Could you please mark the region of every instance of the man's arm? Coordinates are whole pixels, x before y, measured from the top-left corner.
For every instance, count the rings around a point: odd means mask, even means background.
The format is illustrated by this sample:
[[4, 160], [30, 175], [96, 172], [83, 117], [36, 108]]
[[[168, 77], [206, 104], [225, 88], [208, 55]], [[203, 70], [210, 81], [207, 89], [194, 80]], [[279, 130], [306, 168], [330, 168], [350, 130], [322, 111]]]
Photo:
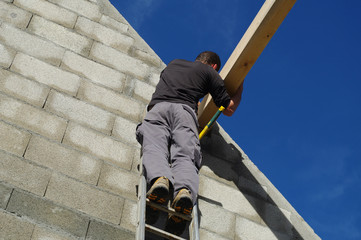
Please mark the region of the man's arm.
[[234, 112], [235, 112], [237, 108], [240, 103], [242, 97], [243, 87], [243, 81], [242, 83], [238, 89], [237, 90], [233, 97], [232, 96], [230, 102], [228, 106], [223, 112], [224, 115], [228, 116], [232, 116]]

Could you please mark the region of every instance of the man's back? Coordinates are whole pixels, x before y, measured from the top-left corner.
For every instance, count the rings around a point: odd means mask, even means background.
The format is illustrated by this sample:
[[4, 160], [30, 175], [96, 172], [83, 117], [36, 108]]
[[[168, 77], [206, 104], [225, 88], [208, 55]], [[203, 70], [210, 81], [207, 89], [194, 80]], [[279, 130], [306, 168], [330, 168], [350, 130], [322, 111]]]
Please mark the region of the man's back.
[[196, 111], [198, 102], [203, 96], [210, 92], [215, 100], [216, 104], [223, 105], [223, 104], [227, 105], [229, 102], [229, 97], [224, 87], [223, 81], [216, 71], [210, 66], [199, 61], [192, 62], [180, 59], [176, 59], [169, 63], [167, 67], [161, 72], [160, 80], [152, 97], [152, 99], [149, 105], [151, 107], [160, 102], [165, 102], [180, 103], [188, 105]]

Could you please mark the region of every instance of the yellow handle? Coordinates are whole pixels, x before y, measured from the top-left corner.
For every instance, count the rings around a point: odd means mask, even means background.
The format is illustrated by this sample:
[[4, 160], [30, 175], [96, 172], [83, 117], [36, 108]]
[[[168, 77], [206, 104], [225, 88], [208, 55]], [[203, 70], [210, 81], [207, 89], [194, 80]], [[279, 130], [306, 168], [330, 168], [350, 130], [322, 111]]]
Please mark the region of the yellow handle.
[[200, 139], [205, 135], [208, 130], [213, 124], [219, 116], [223, 111], [225, 108], [222, 106], [221, 106], [216, 113], [204, 128], [199, 135], [199, 139]]

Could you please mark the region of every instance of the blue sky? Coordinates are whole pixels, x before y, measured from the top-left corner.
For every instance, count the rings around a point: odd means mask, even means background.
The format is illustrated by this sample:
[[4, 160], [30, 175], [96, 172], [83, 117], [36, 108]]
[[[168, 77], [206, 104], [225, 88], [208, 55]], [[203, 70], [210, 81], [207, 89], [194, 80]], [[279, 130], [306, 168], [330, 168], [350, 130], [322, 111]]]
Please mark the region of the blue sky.
[[[221, 116], [219, 122], [258, 167], [279, 190], [322, 239], [361, 239], [361, 58], [361, 0], [327, 1], [298, 0], [295, 5], [245, 79], [243, 99], [236, 114], [231, 117]], [[225, 63], [264, 2], [263, 0], [196, 0], [173, 1], [167, 0], [110, 0], [119, 11], [166, 64], [174, 58], [193, 60], [200, 51], [209, 50], [217, 52]]]

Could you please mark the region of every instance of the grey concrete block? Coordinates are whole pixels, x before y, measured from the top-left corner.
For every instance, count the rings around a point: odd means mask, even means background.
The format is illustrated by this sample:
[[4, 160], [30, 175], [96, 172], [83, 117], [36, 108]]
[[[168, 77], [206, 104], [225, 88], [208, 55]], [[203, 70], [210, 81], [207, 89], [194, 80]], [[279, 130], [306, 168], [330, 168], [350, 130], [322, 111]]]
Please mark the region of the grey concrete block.
[[78, 14], [86, 17], [93, 20], [97, 21], [100, 19], [101, 15], [100, 9], [98, 5], [85, 0], [79, 0], [75, 1], [71, 0], [49, 0], [49, 1], [61, 6], [72, 11], [73, 11]]
[[10, 200], [7, 210], [16, 214], [22, 215], [34, 220], [37, 222], [66, 232], [77, 237], [85, 237], [89, 221], [87, 218], [70, 210], [58, 205], [53, 202], [46, 199], [47, 198], [39, 197], [24, 192], [14, 191]]
[[148, 77], [149, 79], [149, 83], [154, 86], [156, 86], [158, 83], [160, 79], [160, 71], [159, 73], [157, 72], [154, 72], [150, 73]]
[[98, 186], [105, 189], [109, 190], [109, 191], [120, 195], [123, 197], [135, 200], [137, 199], [136, 194], [136, 186], [139, 181], [139, 175], [133, 172], [123, 170], [112, 166], [104, 163], [99, 180]]
[[89, 229], [86, 240], [105, 240], [103, 239], [110, 240], [120, 240], [131, 239], [135, 239], [135, 235], [134, 233], [124, 229], [117, 226], [111, 225], [96, 221], [91, 221], [89, 228]]
[[0, 19], [6, 22], [10, 23], [10, 24], [22, 29], [26, 28], [26, 27], [30, 20], [32, 16], [32, 14], [17, 7], [11, 4], [0, 1]]
[[102, 161], [91, 157], [85, 154], [68, 148], [63, 145], [53, 142], [47, 140], [41, 137], [33, 136], [26, 151], [25, 158], [37, 163], [37, 164], [45, 166], [54, 170], [65, 174], [72, 177], [91, 184], [96, 185], [100, 174], [100, 170], [102, 165]]
[[293, 239], [292, 236], [277, 232], [270, 229], [264, 226], [258, 224], [247, 219], [239, 217], [237, 217], [236, 226], [236, 235], [235, 239], [238, 240], [265, 240], [263, 239], [272, 240], [288, 240]]
[[64, 26], [69, 28], [73, 28], [77, 18], [76, 14], [72, 12], [49, 2], [41, 0], [14, 0], [14, 5], [15, 5], [45, 18]]
[[41, 196], [43, 195], [45, 191], [50, 178], [51, 173], [47, 170], [33, 165], [24, 161], [20, 158], [13, 157], [1, 151], [0, 152], [0, 180], [11, 184], [17, 187], [31, 192]]
[[5, 185], [0, 182], [0, 207], [1, 209], [5, 209], [10, 198], [11, 194], [13, 190], [14, 189], [10, 187], [6, 185]]
[[147, 104], [149, 103], [156, 88], [148, 84], [138, 80], [135, 80], [134, 95], [135, 98], [140, 100]]
[[226, 133], [223, 133], [223, 129], [217, 124], [214, 125], [204, 138], [202, 138], [201, 143], [202, 150], [207, 152], [207, 153], [219, 158], [232, 162], [239, 161], [243, 160], [246, 156], [237, 146], [231, 139], [224, 136], [225, 135], [229, 137]]
[[209, 154], [208, 153], [203, 151], [203, 156], [202, 163], [200, 171], [200, 174], [203, 175], [210, 177], [218, 181], [228, 185], [232, 187], [237, 188], [237, 183], [240, 176], [239, 175], [234, 169], [234, 164]]
[[38, 226], [35, 226], [31, 239], [32, 240], [78, 240], [79, 238], [69, 235], [71, 234], [60, 233], [60, 231], [54, 231], [54, 229], [46, 228]]
[[258, 183], [247, 167], [241, 159], [234, 159], [233, 161], [229, 161], [210, 155], [207, 151], [203, 151], [203, 157], [202, 164], [200, 172], [201, 174], [212, 178], [218, 181], [238, 189], [243, 192], [258, 198], [261, 198], [268, 201], [268, 188]]
[[35, 58], [28, 55], [22, 53], [18, 53], [15, 58], [13, 63], [11, 67], [11, 70], [20, 74], [28, 78], [39, 82], [69, 94], [75, 96], [77, 92], [80, 85], [80, 77], [72, 73], [67, 72]]
[[79, 90], [78, 97], [83, 100], [89, 102], [106, 110], [126, 117], [130, 119], [135, 121], [139, 120], [141, 115], [144, 108], [144, 105], [127, 96], [102, 87], [88, 82], [83, 82]]
[[[11, 64], [15, 56], [16, 52], [16, 51], [0, 43], [0, 66], [6, 68], [8, 68]], [[0, 28], [1, 30], [1, 25]]]
[[90, 58], [100, 62], [108, 66], [130, 75], [137, 77], [135, 78], [144, 79], [148, 75], [149, 67], [143, 62], [117, 50], [113, 48], [107, 46], [100, 43], [95, 42], [92, 47], [90, 54]]
[[156, 67], [160, 67], [160, 66], [162, 62], [160, 58], [155, 54], [151, 54], [147, 52], [137, 49], [134, 54], [136, 58], [137, 58], [142, 61], [147, 62], [147, 63]]
[[4, 42], [8, 46], [19, 51], [30, 55], [40, 59], [54, 65], [59, 65], [64, 54], [65, 49], [58, 46], [51, 42], [37, 36], [28, 33], [12, 26], [8, 24], [2, 24], [0, 27], [0, 40]]
[[233, 239], [234, 235], [235, 227], [236, 214], [228, 211], [219, 206], [215, 206], [215, 205], [199, 199], [199, 206], [201, 218], [200, 225], [201, 228], [206, 229], [210, 231], [216, 232], [217, 234], [227, 238]]
[[128, 52], [130, 48], [134, 43], [134, 39], [128, 36], [124, 35], [119, 32], [100, 24], [83, 17], [79, 17], [75, 26], [75, 30], [80, 33], [90, 38], [102, 43], [106, 45], [124, 52]]
[[46, 99], [50, 90], [49, 88], [36, 82], [22, 77], [9, 71], [0, 69], [0, 90], [3, 92], [8, 94], [39, 107], [43, 106]]
[[216, 205], [221, 206], [225, 209], [229, 211], [240, 215], [260, 223], [261, 221], [261, 217], [257, 211], [255, 207], [257, 203], [261, 204], [263, 202], [258, 202], [250, 196], [244, 194], [239, 190], [224, 184], [216, 181], [210, 178], [204, 176], [200, 178], [199, 195], [206, 199], [210, 199]]
[[58, 174], [54, 174], [50, 181], [45, 197], [61, 204], [80, 211], [89, 215], [115, 224], [119, 224], [121, 216], [122, 209], [124, 202], [123, 198], [119, 197], [83, 183], [81, 183], [67, 177]]
[[262, 223], [266, 225], [266, 226], [274, 231], [284, 233], [288, 235], [292, 235], [292, 232], [293, 226], [291, 222], [291, 213], [276, 206], [271, 204], [265, 204], [263, 209], [262, 210], [263, 213], [262, 218]]
[[[138, 166], [139, 166], [141, 161], [140, 154], [141, 151], [140, 147], [139, 147], [135, 149], [133, 156], [133, 161], [131, 171], [139, 175], [139, 170]], [[139, 144], [138, 144], [139, 146], [141, 145]]]
[[2, 211], [0, 211], [0, 239], [3, 240], [29, 240], [31, 237], [34, 228], [34, 224], [28, 222], [23, 220], [23, 219], [12, 214], [7, 213]]
[[19, 156], [22, 156], [28, 144], [31, 134], [25, 131], [20, 130], [11, 125], [5, 123], [1, 121], [0, 122], [0, 149]]
[[117, 117], [115, 121], [114, 127], [112, 131], [112, 136], [113, 136], [122, 140], [123, 141], [128, 142], [132, 144], [137, 145], [138, 143], [136, 139], [135, 134], [137, 124], [134, 122], [133, 122], [121, 117]]
[[131, 231], [131, 232], [135, 232], [136, 230], [137, 225], [138, 221], [138, 209], [137, 202], [134, 202], [129, 200], [125, 200], [120, 226]]
[[15, 124], [25, 128], [52, 139], [60, 141], [64, 134], [66, 127], [66, 121], [61, 118], [42, 110], [8, 97], [4, 95], [0, 94], [0, 115], [2, 118]]
[[101, 20], [100, 18], [99, 23], [103, 24], [103, 25], [111, 28], [122, 33], [127, 33], [129, 28], [128, 25], [121, 22], [115, 19], [105, 15], [102, 15]]
[[226, 238], [221, 236], [216, 233], [209, 231], [208, 231], [204, 229], [199, 229], [200, 239], [211, 240], [233, 240], [233, 238]]
[[40, 36], [45, 38], [63, 47], [71, 50], [82, 55], [87, 56], [91, 47], [93, 40], [87, 38], [81, 35], [74, 32], [69, 29], [40, 17], [34, 16], [29, 24], [28, 29], [33, 33]]
[[64, 143], [74, 147], [84, 152], [92, 154], [99, 158], [112, 163], [127, 170], [130, 170], [132, 162], [132, 158], [134, 150], [128, 146], [114, 139], [113, 138], [75, 124], [70, 123], [64, 138]]
[[119, 72], [115, 70], [100, 64], [69, 51], [67, 51], [64, 56], [63, 61], [61, 67], [68, 70], [68, 71], [73, 72], [78, 75], [83, 76], [95, 83], [101, 84], [114, 90], [121, 92], [123, 89], [125, 81], [125, 74]]
[[62, 117], [80, 123], [89, 127], [105, 133], [110, 135], [114, 122], [114, 115], [95, 106], [67, 95], [62, 94], [55, 91], [51, 91], [47, 100], [45, 107], [45, 109]]
[[255, 183], [255, 182], [241, 176], [238, 180], [237, 186], [244, 191], [245, 191], [249, 194], [254, 196], [259, 197], [265, 200], [265, 201], [268, 200], [269, 197], [268, 192], [268, 188], [265, 186], [260, 185], [259, 183]]

